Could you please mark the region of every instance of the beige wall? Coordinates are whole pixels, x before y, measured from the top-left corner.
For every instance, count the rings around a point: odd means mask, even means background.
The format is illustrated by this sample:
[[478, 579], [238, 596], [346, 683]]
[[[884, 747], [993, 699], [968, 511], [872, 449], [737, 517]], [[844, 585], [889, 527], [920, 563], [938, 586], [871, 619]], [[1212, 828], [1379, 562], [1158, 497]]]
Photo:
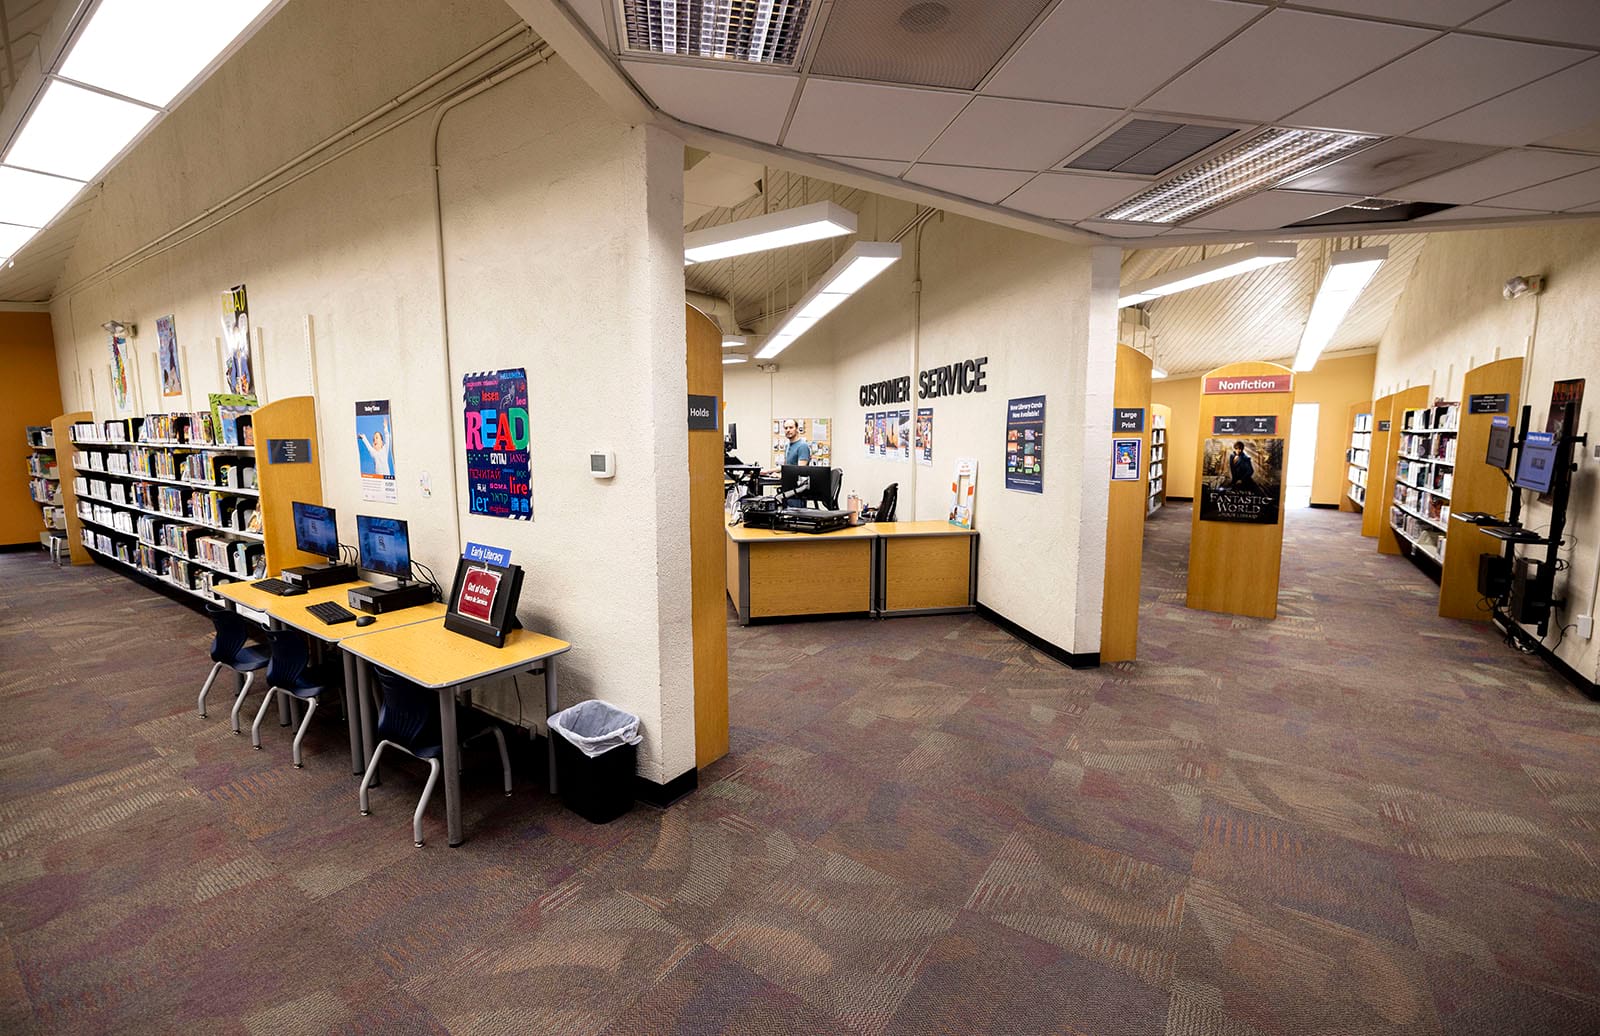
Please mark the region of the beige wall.
[[[1377, 395], [1414, 385], [1432, 385], [1434, 396], [1458, 401], [1465, 370], [1500, 358], [1525, 355], [1523, 402], [1532, 406], [1532, 427], [1544, 428], [1553, 381], [1584, 377], [1590, 382], [1579, 429], [1592, 437], [1574, 480], [1567, 529], [1574, 545], [1564, 555], [1571, 566], [1557, 582], [1557, 594], [1570, 602], [1559, 614], [1562, 625], [1595, 611], [1600, 562], [1600, 463], [1593, 460], [1600, 394], [1600, 221], [1583, 221], [1517, 229], [1436, 234], [1430, 237], [1380, 346], [1376, 368]], [[1555, 651], [1591, 681], [1600, 676], [1600, 647], [1568, 630]], [[1501, 295], [1502, 284], [1511, 276], [1544, 273], [1549, 281], [1543, 296], [1506, 301]], [[1536, 528], [1550, 521], [1550, 508], [1525, 494], [1524, 524]]]
[[25, 438], [25, 426], [47, 424], [63, 413], [53, 345], [50, 314], [42, 312], [0, 312], [0, 368], [5, 372], [0, 381], [0, 545], [37, 543], [44, 528], [41, 508], [29, 496], [27, 461], [31, 453]]
[[[1314, 371], [1297, 373], [1295, 381], [1295, 403], [1320, 403], [1311, 500], [1314, 504], [1338, 505], [1347, 472], [1344, 453], [1349, 444], [1348, 416], [1350, 404], [1370, 400], [1376, 356], [1370, 354], [1322, 359]], [[1199, 399], [1202, 381], [1200, 377], [1156, 381], [1152, 401], [1173, 407], [1168, 495], [1193, 498], [1195, 469], [1197, 463]]]

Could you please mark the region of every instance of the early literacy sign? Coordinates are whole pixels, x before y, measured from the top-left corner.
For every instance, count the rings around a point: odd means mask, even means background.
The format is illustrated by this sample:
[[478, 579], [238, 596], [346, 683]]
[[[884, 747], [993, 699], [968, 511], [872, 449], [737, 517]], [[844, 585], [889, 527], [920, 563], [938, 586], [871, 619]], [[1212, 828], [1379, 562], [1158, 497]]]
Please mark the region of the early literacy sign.
[[511, 553], [509, 549], [481, 544], [474, 542], [469, 542], [463, 553], [463, 557], [470, 561], [482, 562], [502, 567], [509, 566]]

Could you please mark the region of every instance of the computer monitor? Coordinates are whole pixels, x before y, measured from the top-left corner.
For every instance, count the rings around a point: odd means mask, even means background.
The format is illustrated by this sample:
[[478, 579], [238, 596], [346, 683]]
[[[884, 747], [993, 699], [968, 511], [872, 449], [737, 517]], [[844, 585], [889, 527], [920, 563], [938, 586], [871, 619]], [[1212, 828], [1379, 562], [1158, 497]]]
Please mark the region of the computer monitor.
[[1532, 490], [1542, 494], [1550, 492], [1557, 465], [1557, 446], [1552, 437], [1544, 436], [1535, 441], [1531, 432], [1525, 439], [1520, 451], [1514, 483], [1518, 489]]
[[733, 422], [727, 425], [725, 436], [725, 451], [732, 451], [737, 450], [738, 446], [737, 427]]
[[327, 507], [295, 501], [291, 503], [296, 545], [298, 550], [337, 562], [340, 556], [335, 510]]
[[1513, 433], [1509, 426], [1494, 426], [1490, 428], [1486, 456], [1486, 462], [1491, 466], [1504, 470], [1509, 468]]
[[[789, 506], [799, 506], [807, 502], [815, 502], [821, 507], [827, 509], [837, 509], [837, 500], [833, 491], [833, 469], [825, 465], [781, 465], [780, 470], [780, 493], [797, 493], [789, 501]], [[808, 480], [805, 488], [800, 490], [801, 479]]]
[[357, 526], [359, 565], [361, 569], [391, 576], [403, 581], [411, 577], [411, 562], [407, 521], [397, 519], [357, 515]]

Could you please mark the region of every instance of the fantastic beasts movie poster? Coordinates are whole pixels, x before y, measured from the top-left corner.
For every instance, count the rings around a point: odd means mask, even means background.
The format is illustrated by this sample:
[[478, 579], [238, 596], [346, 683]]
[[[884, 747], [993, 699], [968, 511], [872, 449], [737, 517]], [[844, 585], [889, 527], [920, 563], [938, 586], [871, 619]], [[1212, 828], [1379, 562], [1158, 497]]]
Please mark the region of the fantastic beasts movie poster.
[[1276, 524], [1279, 518], [1283, 476], [1284, 442], [1283, 438], [1251, 438], [1213, 437], [1206, 440], [1204, 446], [1199, 520], [1256, 524]]

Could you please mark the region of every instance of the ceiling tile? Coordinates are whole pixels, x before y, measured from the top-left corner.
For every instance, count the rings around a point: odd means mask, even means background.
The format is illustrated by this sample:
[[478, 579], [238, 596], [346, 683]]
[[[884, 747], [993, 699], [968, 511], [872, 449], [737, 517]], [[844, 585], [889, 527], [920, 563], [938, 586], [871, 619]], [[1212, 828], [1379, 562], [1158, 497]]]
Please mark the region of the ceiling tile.
[[568, 0], [568, 4], [584, 21], [597, 40], [609, 49], [611, 45], [607, 28], [606, 9], [610, 5], [608, 0]]
[[1366, 15], [1452, 28], [1493, 7], [1504, 0], [1306, 0], [1304, 6], [1357, 15]]
[[1487, 205], [1541, 211], [1570, 211], [1600, 200], [1600, 167], [1535, 186], [1485, 199]]
[[1589, 57], [1582, 51], [1457, 34], [1450, 34], [1294, 113], [1288, 121], [1301, 126], [1405, 134]]
[[[1119, 107], [1130, 107], [1263, 11], [1259, 6], [1206, 0], [1063, 0], [983, 88], [986, 94]], [[1136, 61], [1122, 47], [1106, 45], [1108, 40], [1138, 40]]]
[[1342, 206], [1362, 196], [1304, 191], [1270, 190], [1262, 192], [1185, 222], [1185, 227], [1226, 230], [1273, 230]]
[[1009, 196], [1033, 177], [1031, 173], [960, 166], [938, 165], [919, 163], [903, 176], [905, 180], [981, 202], [994, 204]]
[[943, 87], [970, 90], [976, 88], [1034, 22], [1051, 0], [942, 0], [938, 3], [916, 3], [911, 0], [859, 0], [831, 6], [819, 41], [811, 46], [810, 73], [844, 79]]
[[898, 160], [887, 160], [869, 159], [841, 156], [826, 155], [820, 156], [832, 161], [888, 176], [898, 178], [905, 172], [909, 165], [908, 161]]
[[1274, 10], [1140, 105], [1144, 108], [1218, 117], [1271, 121], [1355, 79], [1428, 40], [1434, 31], [1289, 10]]
[[1278, 186], [1298, 190], [1311, 190], [1379, 196], [1394, 187], [1459, 166], [1486, 156], [1496, 150], [1485, 146], [1393, 137], [1356, 154], [1291, 180]]
[[[776, 144], [799, 80], [788, 74], [743, 72], [719, 68], [700, 68], [652, 62], [623, 61], [624, 70], [659, 108], [687, 123], [765, 143]], [[738, 98], [738, 104], [728, 104], [730, 98]]]
[[1500, 218], [1527, 217], [1527, 211], [1481, 206], [1461, 205], [1419, 217], [1412, 222], [1446, 222], [1454, 220], [1466, 220]]
[[1538, 140], [1534, 142], [1536, 146], [1559, 149], [1582, 151], [1600, 153], [1600, 111], [1595, 119], [1578, 129]]
[[1562, 42], [1600, 46], [1600, 5], [1593, 0], [1512, 0], [1467, 24], [1468, 30]]
[[935, 163], [1037, 171], [1055, 164], [1113, 123], [1121, 114], [1120, 110], [986, 97], [975, 98], [923, 156], [923, 160]]
[[806, 82], [799, 104], [783, 143], [786, 147], [809, 153], [845, 154], [868, 158], [913, 160], [920, 156], [966, 104], [969, 95], [931, 90], [851, 83], [812, 78]]
[[1458, 169], [1396, 188], [1387, 192], [1398, 199], [1469, 204], [1600, 166], [1600, 158], [1521, 150], [1502, 152]]
[[1004, 202], [1007, 208], [1059, 220], [1089, 219], [1149, 185], [1144, 181], [1128, 179], [1047, 172], [1039, 175]]
[[1600, 107], [1600, 57], [1593, 57], [1578, 64], [1433, 123], [1415, 132], [1417, 136], [1443, 140], [1462, 141], [1507, 147], [1525, 145], [1580, 129], [1593, 123]]

